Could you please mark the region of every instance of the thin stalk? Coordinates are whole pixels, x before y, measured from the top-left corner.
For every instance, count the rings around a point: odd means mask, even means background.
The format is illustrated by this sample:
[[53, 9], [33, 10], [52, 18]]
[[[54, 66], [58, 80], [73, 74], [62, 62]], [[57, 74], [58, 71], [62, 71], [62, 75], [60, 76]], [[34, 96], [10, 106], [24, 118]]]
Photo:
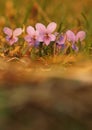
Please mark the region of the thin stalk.
[[43, 42], [41, 42], [39, 46], [39, 56], [42, 57], [42, 52], [43, 46]]

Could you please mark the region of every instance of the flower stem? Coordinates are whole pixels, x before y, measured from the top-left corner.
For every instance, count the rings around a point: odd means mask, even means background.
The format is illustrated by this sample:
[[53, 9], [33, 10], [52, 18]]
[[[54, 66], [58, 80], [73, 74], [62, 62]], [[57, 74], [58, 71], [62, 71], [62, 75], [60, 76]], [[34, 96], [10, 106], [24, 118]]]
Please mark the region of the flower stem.
[[54, 43], [53, 48], [53, 56], [57, 55], [56, 54], [56, 43]]
[[42, 57], [42, 54], [43, 42], [40, 42], [39, 49], [39, 56]]

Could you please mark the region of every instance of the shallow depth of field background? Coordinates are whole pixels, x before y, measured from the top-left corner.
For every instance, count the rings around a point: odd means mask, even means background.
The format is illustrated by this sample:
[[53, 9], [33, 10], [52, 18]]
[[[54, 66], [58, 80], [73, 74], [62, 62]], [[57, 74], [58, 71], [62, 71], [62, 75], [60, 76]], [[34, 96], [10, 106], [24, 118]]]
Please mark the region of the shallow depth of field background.
[[[13, 16], [14, 19], [17, 18], [17, 21], [14, 22], [17, 23], [15, 22], [22, 24], [23, 21], [26, 16], [25, 16], [27, 13], [28, 11], [29, 15], [26, 20], [27, 21], [32, 19], [32, 15], [33, 17], [33, 18], [37, 16], [37, 20], [36, 22], [40, 21], [41, 23], [42, 17], [42, 13], [43, 13], [43, 16], [47, 16], [47, 19], [43, 18], [43, 22], [45, 22], [49, 20], [57, 22], [58, 24], [62, 22], [61, 21], [64, 23], [68, 23], [70, 25], [66, 25], [68, 26], [72, 25], [70, 26], [76, 25], [78, 21], [77, 20], [81, 21], [82, 19], [81, 13], [84, 13], [87, 18], [89, 18], [92, 12], [91, 7], [92, 7], [92, 3], [91, 0], [59, 0], [27, 0], [24, 1], [20, 0], [0, 0], [0, 14], [1, 18], [3, 17], [8, 18], [8, 16], [9, 14]], [[43, 12], [37, 13], [39, 12], [37, 11], [39, 7], [41, 8]], [[6, 23], [8, 22], [7, 20]]]
[[[92, 0], [0, 0], [0, 42], [2, 45], [2, 37], [6, 37], [3, 33], [3, 27], [7, 26], [11, 28], [22, 27], [26, 27], [29, 25], [35, 26], [36, 22], [40, 22], [46, 25], [50, 22], [53, 21], [57, 23], [57, 31], [61, 32], [70, 29], [74, 31], [82, 30], [86, 31], [87, 36], [85, 40], [85, 46], [83, 50], [79, 52], [78, 61], [74, 52], [71, 56], [67, 55], [62, 56], [62, 61], [60, 57], [55, 59], [51, 63], [52, 57], [46, 60], [43, 58], [34, 62], [31, 61], [31, 58], [15, 58], [13, 63], [13, 59], [9, 57], [6, 59], [7, 55], [3, 57], [0, 51], [0, 112], [0, 130], [31, 130], [37, 130], [39, 127], [39, 130], [89, 130], [84, 126], [88, 125], [90, 130], [92, 130], [92, 109], [91, 111], [92, 105], [92, 93], [92, 87], [87, 87], [88, 84], [84, 86], [80, 89], [80, 84], [87, 80], [91, 82], [92, 70], [92, 63], [90, 62], [92, 57]], [[65, 85], [66, 87], [62, 89], [61, 84]], [[85, 61], [85, 57], [88, 58], [86, 64]], [[0, 50], [2, 49], [0, 44]], [[75, 67], [77, 63], [78, 67]], [[77, 84], [79, 89], [77, 90]], [[82, 55], [82, 60], [80, 58]], [[75, 90], [73, 87], [74, 84]], [[67, 113], [69, 114], [67, 117]], [[69, 64], [66, 63], [69, 62]]]

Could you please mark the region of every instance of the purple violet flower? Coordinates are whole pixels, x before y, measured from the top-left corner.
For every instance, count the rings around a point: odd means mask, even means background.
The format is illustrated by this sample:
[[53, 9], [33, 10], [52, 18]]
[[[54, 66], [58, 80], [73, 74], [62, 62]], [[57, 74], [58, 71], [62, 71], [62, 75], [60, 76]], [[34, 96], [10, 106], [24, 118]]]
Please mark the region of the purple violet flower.
[[75, 41], [78, 42], [78, 41], [82, 42], [85, 38], [86, 37], [86, 33], [83, 31], [79, 31], [76, 35]]
[[49, 45], [51, 41], [55, 41], [56, 37], [54, 34], [51, 34], [55, 31], [57, 24], [54, 22], [52, 22], [49, 24], [48, 25], [46, 28], [43, 24], [39, 23], [37, 23], [36, 26], [37, 31], [38, 30], [40, 35], [39, 36], [39, 40], [40, 42], [44, 42], [45, 45], [46, 43], [47, 47]]
[[10, 45], [12, 45], [18, 41], [18, 36], [21, 35], [22, 31], [23, 32], [21, 28], [17, 28], [14, 30], [11, 29], [7, 27], [4, 27], [3, 31], [5, 31], [3, 32], [7, 35], [6, 38], [7, 42], [8, 41]]
[[64, 46], [64, 45], [66, 41], [66, 35], [62, 35], [60, 36], [59, 36], [58, 40], [55, 42], [60, 46]]
[[69, 29], [66, 33], [66, 35], [67, 41], [71, 42], [72, 46], [72, 48], [77, 51], [78, 51], [78, 47], [76, 46], [76, 42], [80, 41], [81, 42], [85, 39], [86, 35], [87, 34], [83, 31], [79, 31], [76, 35], [70, 30]]
[[25, 42], [26, 40], [29, 44], [30, 45], [38, 46], [39, 44], [39, 32], [32, 27], [33, 26], [28, 26], [27, 29], [28, 36], [27, 34], [24, 39], [25, 39]]

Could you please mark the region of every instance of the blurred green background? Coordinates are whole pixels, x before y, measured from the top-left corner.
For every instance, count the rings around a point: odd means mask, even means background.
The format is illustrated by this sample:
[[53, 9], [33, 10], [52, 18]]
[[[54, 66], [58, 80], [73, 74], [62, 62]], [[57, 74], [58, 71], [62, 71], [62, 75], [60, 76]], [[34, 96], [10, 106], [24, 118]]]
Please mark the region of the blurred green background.
[[[0, 0], [0, 16], [3, 17], [7, 18], [7, 20], [9, 20], [9, 15], [12, 15], [13, 18], [12, 19], [16, 20], [15, 23], [20, 24], [27, 24], [28, 21], [31, 21], [30, 23], [34, 24], [32, 22], [32, 19], [36, 21], [34, 22], [47, 22], [54, 21], [58, 23], [58, 25], [62, 22], [64, 24], [70, 27], [82, 25], [83, 23], [83, 14], [90, 20], [89, 16], [90, 17], [91, 17], [92, 11], [91, 6], [92, 8], [92, 4], [91, 0], [57, 0]], [[6, 23], [9, 22], [9, 21], [6, 21]], [[13, 20], [12, 22], [14, 22]]]

